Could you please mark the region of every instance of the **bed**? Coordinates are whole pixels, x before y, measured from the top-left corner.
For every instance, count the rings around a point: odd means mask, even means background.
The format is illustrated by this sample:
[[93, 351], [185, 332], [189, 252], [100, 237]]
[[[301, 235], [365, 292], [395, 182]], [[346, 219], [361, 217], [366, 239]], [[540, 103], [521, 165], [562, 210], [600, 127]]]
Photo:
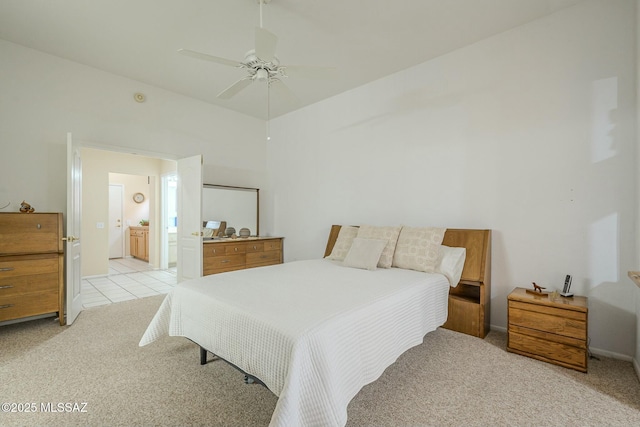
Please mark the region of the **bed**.
[[[349, 268], [345, 266], [350, 260], [329, 259], [339, 238], [341, 226], [332, 226], [324, 259], [307, 260], [208, 276], [181, 283], [168, 294], [141, 339], [140, 346], [144, 346], [166, 335], [186, 337], [201, 347], [201, 361], [207, 350], [246, 373], [247, 377], [264, 385], [279, 398], [270, 422], [270, 426], [345, 426], [347, 419], [347, 405], [362, 387], [375, 380], [406, 350], [421, 343], [426, 334], [444, 324], [447, 319], [449, 289], [457, 284], [445, 275], [437, 272], [431, 273], [404, 268]], [[468, 253], [464, 259], [464, 269], [475, 268], [486, 261], [485, 254]], [[464, 236], [471, 235], [478, 230], [446, 230]], [[470, 245], [468, 249], [475, 252], [475, 245]]]

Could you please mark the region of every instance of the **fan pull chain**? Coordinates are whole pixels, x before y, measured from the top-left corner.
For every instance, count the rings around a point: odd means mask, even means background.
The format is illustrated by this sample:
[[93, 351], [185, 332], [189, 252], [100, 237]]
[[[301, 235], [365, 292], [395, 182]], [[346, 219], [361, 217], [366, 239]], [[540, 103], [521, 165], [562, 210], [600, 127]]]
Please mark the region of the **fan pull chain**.
[[267, 110], [266, 131], [266, 138], [268, 142], [270, 139], [270, 88], [271, 82], [267, 81]]

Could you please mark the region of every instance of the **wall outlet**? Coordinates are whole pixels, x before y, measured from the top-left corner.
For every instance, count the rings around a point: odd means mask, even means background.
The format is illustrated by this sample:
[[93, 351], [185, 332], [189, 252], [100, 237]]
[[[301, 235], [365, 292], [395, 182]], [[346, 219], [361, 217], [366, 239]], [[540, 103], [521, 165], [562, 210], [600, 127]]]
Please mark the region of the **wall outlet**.
[[99, 229], [104, 229], [105, 225], [103, 222], [97, 222], [96, 224], [96, 228]]

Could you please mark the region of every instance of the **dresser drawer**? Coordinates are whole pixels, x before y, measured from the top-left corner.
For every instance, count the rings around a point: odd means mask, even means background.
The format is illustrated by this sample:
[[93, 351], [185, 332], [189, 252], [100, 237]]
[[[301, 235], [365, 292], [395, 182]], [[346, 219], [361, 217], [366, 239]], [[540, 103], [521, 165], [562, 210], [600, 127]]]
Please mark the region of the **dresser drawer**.
[[247, 253], [246, 258], [247, 267], [254, 267], [258, 266], [271, 265], [280, 263], [281, 257], [281, 251], [263, 251], [265, 252]]
[[242, 254], [246, 253], [247, 248], [245, 243], [243, 241], [242, 243], [232, 244], [226, 244], [225, 247], [225, 253], [228, 255]]
[[59, 297], [57, 289], [54, 291], [40, 292], [24, 295], [0, 296], [0, 321], [10, 320], [30, 316], [59, 311], [58, 305]]
[[268, 240], [264, 241], [264, 251], [273, 251], [278, 250], [276, 251], [281, 251], [282, 247], [282, 240], [280, 239], [275, 239], [273, 240]]
[[264, 247], [264, 242], [247, 242], [246, 247], [246, 253], [262, 252], [265, 250]]
[[32, 214], [10, 213], [1, 213], [0, 224], [0, 255], [14, 254], [43, 253], [47, 252], [51, 253], [62, 252], [63, 248], [61, 238], [62, 229], [61, 214], [51, 213]]
[[59, 276], [57, 272], [55, 273], [49, 273], [33, 275], [20, 276], [16, 276], [9, 278], [0, 279], [0, 301], [5, 297], [17, 295], [21, 295], [46, 291], [53, 291], [57, 293], [59, 285], [58, 280]]
[[2, 283], [7, 279], [23, 276], [34, 275], [49, 273], [58, 273], [59, 257], [56, 253], [49, 255], [39, 255], [15, 257], [0, 257], [0, 283]]
[[510, 330], [508, 334], [509, 351], [518, 353], [542, 360], [547, 361], [559, 362], [559, 364], [566, 365], [586, 372], [587, 366], [587, 352], [586, 347], [581, 348], [550, 341], [518, 333]]
[[245, 254], [239, 254], [237, 255], [220, 256], [214, 257], [209, 257], [206, 262], [205, 269], [210, 270], [226, 269], [236, 267], [245, 267]]
[[581, 312], [573, 312], [566, 310], [559, 310], [548, 307], [542, 307], [529, 304], [514, 302], [509, 302], [509, 324], [573, 338], [584, 340], [587, 338], [587, 331], [586, 314]]

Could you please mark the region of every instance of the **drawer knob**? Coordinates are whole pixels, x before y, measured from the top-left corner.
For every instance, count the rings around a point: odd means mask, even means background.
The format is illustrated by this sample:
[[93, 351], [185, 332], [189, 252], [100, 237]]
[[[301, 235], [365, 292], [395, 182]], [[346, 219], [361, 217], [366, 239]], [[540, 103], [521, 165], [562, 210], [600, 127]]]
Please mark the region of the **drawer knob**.
[[14, 269], [14, 267], [2, 267], [4, 268], [0, 268], [0, 271], [13, 271]]
[[5, 286], [0, 286], [0, 289], [5, 289], [12, 288], [15, 286], [11, 285], [3, 285]]
[[238, 248], [236, 248], [238, 247], [234, 248], [234, 252], [235, 250], [237, 253]]
[[0, 305], [0, 309], [4, 309], [9, 308], [14, 306], [14, 304], [7, 304], [5, 305]]
[[253, 248], [255, 250], [258, 248], [254, 245]]
[[229, 263], [229, 260], [224, 260], [222, 261], [220, 262], [222, 263]]

